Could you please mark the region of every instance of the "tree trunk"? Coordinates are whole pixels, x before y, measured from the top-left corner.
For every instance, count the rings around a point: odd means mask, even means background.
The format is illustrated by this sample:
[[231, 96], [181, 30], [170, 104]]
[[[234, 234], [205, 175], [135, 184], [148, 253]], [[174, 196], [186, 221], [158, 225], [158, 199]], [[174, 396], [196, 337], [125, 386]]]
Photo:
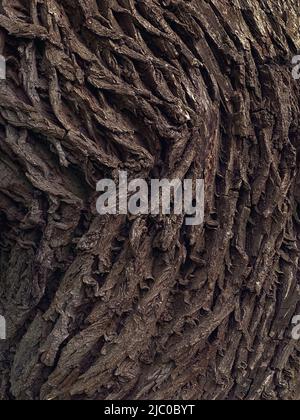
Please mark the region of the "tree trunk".
[[[7, 339], [0, 342], [0, 398], [5, 399], [84, 399], [187, 399], [279, 400], [300, 398], [300, 344], [292, 338], [292, 318], [300, 313], [299, 281], [300, 217], [299, 145], [300, 83], [293, 79], [291, 61], [300, 47], [299, 26], [299, 0], [0, 0], [0, 52], [7, 60], [7, 79], [0, 81], [0, 312], [7, 320]], [[119, 170], [127, 170], [131, 178], [205, 178], [205, 222], [203, 226], [186, 226], [181, 216], [150, 216], [99, 215], [96, 210], [96, 183], [103, 178], [116, 178]]]

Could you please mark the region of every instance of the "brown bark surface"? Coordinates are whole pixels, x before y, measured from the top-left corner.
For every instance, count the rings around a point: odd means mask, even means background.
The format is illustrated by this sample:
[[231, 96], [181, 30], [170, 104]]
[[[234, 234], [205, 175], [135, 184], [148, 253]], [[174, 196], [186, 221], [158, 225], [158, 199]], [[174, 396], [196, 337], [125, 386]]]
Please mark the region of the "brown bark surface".
[[[8, 321], [8, 340], [0, 342], [0, 399], [200, 399], [296, 399], [300, 397], [300, 344], [291, 338], [291, 318], [300, 312], [299, 282], [300, 214], [299, 147], [300, 83], [292, 79], [291, 59], [300, 49], [299, 24], [300, 8], [298, 0], [0, 0], [0, 53], [7, 58], [7, 80], [0, 82], [0, 312]], [[96, 183], [104, 177], [115, 178], [119, 169], [128, 171], [132, 178], [206, 178], [206, 211], [204, 227], [186, 227], [182, 217], [154, 217], [99, 216], [96, 211]]]

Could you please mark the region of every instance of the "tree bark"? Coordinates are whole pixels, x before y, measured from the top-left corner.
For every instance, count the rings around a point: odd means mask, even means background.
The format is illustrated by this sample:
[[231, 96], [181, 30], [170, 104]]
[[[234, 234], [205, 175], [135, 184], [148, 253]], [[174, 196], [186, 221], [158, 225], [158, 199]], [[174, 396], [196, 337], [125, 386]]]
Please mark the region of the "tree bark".
[[[297, 0], [0, 0], [0, 53], [7, 59], [7, 79], [0, 82], [0, 312], [7, 320], [7, 340], [0, 342], [0, 398], [21, 400], [176, 399], [286, 400], [300, 397], [300, 344], [291, 337], [293, 316], [300, 314], [299, 275], [300, 228], [299, 135], [299, 83], [293, 79], [291, 60], [300, 48], [299, 26], [300, 8]], [[115, 178], [119, 170], [127, 170], [131, 178], [205, 178], [205, 225], [188, 227], [181, 216], [99, 216], [96, 211], [96, 183], [103, 178]]]

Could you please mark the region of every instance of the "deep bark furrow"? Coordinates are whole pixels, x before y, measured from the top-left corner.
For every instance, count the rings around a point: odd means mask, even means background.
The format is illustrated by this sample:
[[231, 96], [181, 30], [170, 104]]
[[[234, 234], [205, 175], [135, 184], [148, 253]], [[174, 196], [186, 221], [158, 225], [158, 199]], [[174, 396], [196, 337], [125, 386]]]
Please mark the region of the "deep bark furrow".
[[[221, 0], [109, 0], [99, 2], [95, 0], [2, 0], [0, 12], [0, 53], [7, 57], [7, 81], [0, 81], [0, 236], [0, 311], [8, 319], [8, 340], [0, 343], [0, 398], [5, 399], [151, 399], [299, 399], [300, 346], [291, 338], [291, 319], [300, 312], [299, 279], [300, 220], [299, 167], [299, 83], [292, 79], [291, 59], [300, 47], [299, 27], [300, 8], [297, 0]], [[129, 171], [131, 178], [206, 178], [206, 214], [204, 227], [186, 227], [182, 217], [150, 217], [99, 216], [96, 212], [96, 183], [104, 177], [115, 178], [120, 169]]]

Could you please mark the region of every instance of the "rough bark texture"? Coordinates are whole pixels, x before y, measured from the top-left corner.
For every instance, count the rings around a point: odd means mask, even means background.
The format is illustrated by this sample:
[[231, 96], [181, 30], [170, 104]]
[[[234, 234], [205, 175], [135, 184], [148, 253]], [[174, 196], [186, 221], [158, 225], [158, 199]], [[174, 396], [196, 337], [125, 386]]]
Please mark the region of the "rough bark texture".
[[[291, 318], [300, 312], [299, 298], [300, 198], [299, 168], [300, 84], [292, 79], [290, 60], [300, 47], [299, 26], [300, 8], [297, 0], [0, 0], [0, 51], [8, 60], [7, 81], [0, 81], [0, 313], [8, 319], [8, 340], [0, 343], [0, 397], [5, 399], [297, 399], [300, 395], [300, 345], [291, 338]], [[206, 177], [206, 214], [204, 227], [186, 227], [181, 217], [150, 217], [100, 216], [95, 212], [96, 182], [105, 177], [114, 178], [119, 169], [128, 170], [133, 178], [177, 178]]]

